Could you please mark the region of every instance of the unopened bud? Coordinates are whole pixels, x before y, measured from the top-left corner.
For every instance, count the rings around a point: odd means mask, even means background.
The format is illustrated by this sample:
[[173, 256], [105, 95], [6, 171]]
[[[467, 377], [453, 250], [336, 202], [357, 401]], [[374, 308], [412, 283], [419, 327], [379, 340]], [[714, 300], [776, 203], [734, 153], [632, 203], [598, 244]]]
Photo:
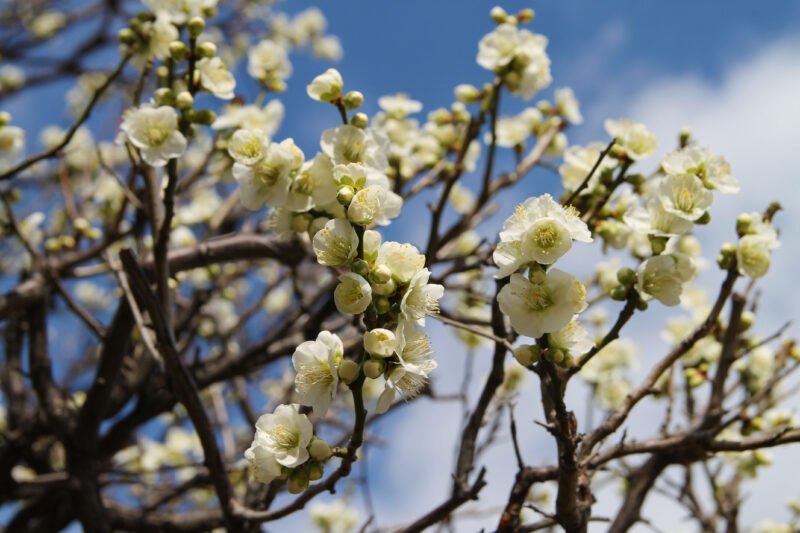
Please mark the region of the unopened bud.
[[624, 287], [618, 286], [612, 289], [610, 293], [610, 297], [614, 300], [619, 301], [623, 301], [627, 299], [627, 291]]
[[384, 314], [389, 312], [391, 308], [391, 304], [388, 299], [384, 296], [379, 296], [374, 299], [374, 304], [377, 314]]
[[170, 89], [165, 87], [161, 87], [154, 91], [154, 97], [157, 102], [161, 105], [173, 105], [175, 102], [175, 96], [174, 92]]
[[0, 111], [0, 126], [2, 126], [6, 125], [10, 122], [12, 118], [11, 114], [6, 111]]
[[309, 477], [304, 468], [297, 468], [290, 473], [287, 480], [287, 488], [289, 493], [294, 494], [302, 493], [308, 487]]
[[634, 270], [627, 267], [625, 267], [620, 269], [617, 273], [617, 279], [622, 285], [627, 287], [633, 285], [636, 279], [636, 274]]
[[362, 129], [367, 127], [369, 122], [368, 116], [364, 112], [355, 113], [350, 120], [350, 124], [354, 126]]
[[331, 448], [329, 444], [324, 440], [316, 437], [314, 437], [308, 448], [309, 453], [314, 460], [319, 461], [324, 461], [331, 457]]
[[210, 110], [205, 109], [203, 110], [197, 110], [196, 114], [193, 121], [199, 124], [209, 126], [216, 120], [216, 113]]
[[187, 26], [187, 30], [191, 38], [197, 38], [203, 31], [205, 27], [205, 23], [203, 17], [196, 16], [191, 18], [188, 22]]
[[363, 277], [367, 277], [369, 273], [370, 269], [369, 263], [362, 259], [353, 263], [352, 268], [353, 272]]
[[390, 268], [385, 264], [381, 264], [376, 267], [370, 274], [370, 280], [377, 284], [383, 284], [388, 282], [392, 277], [392, 272]]
[[170, 54], [173, 60], [177, 61], [181, 61], [186, 58], [187, 52], [187, 48], [185, 44], [181, 41], [174, 41], [170, 43], [169, 48]]
[[544, 282], [546, 278], [546, 273], [543, 267], [539, 265], [535, 265], [530, 268], [528, 276], [530, 281], [536, 284], [540, 284]]
[[344, 359], [340, 364], [338, 370], [339, 378], [346, 384], [350, 384], [358, 378], [359, 372], [359, 368], [357, 363], [348, 359]]
[[526, 8], [521, 10], [517, 15], [518, 20], [522, 23], [526, 23], [531, 22], [534, 18], [535, 14], [534, 10], [530, 8]]
[[711, 219], [711, 214], [707, 211], [705, 211], [696, 221], [695, 219], [695, 223], [699, 225], [705, 225], [709, 223]]
[[559, 349], [554, 349], [556, 350], [551, 349], [546, 352], [547, 358], [551, 361], [556, 364], [561, 364], [565, 359], [565, 355], [563, 351]]
[[382, 360], [370, 359], [364, 363], [363, 367], [366, 378], [375, 379], [382, 375], [385, 369], [385, 365]]
[[122, 28], [118, 33], [118, 38], [119, 42], [126, 45], [130, 45], [134, 43], [136, 39], [136, 36], [133, 30], [129, 28]]
[[736, 224], [736, 230], [739, 235], [745, 235], [749, 230], [752, 220], [751, 215], [744, 213], [738, 216]]
[[349, 186], [343, 186], [338, 189], [337, 195], [337, 199], [339, 203], [347, 207], [351, 202], [355, 193], [353, 188]]
[[300, 233], [307, 231], [311, 224], [313, 220], [313, 216], [309, 213], [296, 213], [292, 215], [292, 228], [295, 232]]
[[200, 44], [197, 49], [199, 54], [201, 57], [210, 58], [214, 57], [216, 55], [217, 49], [216, 45], [213, 42], [207, 41]]
[[324, 473], [324, 468], [322, 464], [318, 462], [311, 462], [308, 467], [308, 475], [309, 481], [316, 481], [322, 478]]
[[377, 283], [372, 285], [373, 294], [385, 296], [390, 296], [396, 291], [397, 287], [395, 282], [393, 279], [389, 279], [386, 283], [379, 284]]
[[358, 91], [350, 91], [344, 96], [343, 101], [344, 105], [347, 110], [353, 110], [358, 109], [362, 105], [364, 101], [364, 97], [362, 93]]
[[537, 345], [523, 345], [514, 349], [513, 353], [516, 360], [522, 365], [527, 367], [539, 361], [541, 350]]
[[482, 96], [480, 91], [474, 86], [470, 84], [461, 84], [455, 87], [454, 92], [456, 99], [466, 104], [472, 104], [478, 102]]
[[182, 109], [186, 109], [191, 108], [194, 102], [193, 97], [189, 91], [181, 91], [175, 98], [175, 104], [177, 108]]
[[506, 22], [507, 14], [503, 8], [499, 6], [494, 6], [490, 11], [490, 16], [492, 20], [498, 24], [502, 24], [502, 23]]

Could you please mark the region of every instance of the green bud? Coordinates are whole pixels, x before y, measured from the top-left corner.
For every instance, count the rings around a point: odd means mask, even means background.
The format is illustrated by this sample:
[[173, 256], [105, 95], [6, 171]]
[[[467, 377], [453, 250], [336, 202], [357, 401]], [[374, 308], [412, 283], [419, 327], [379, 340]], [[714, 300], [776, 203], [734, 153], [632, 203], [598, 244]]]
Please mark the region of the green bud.
[[367, 127], [369, 122], [368, 116], [364, 112], [355, 113], [350, 120], [350, 124], [354, 126], [362, 129]]
[[185, 44], [181, 41], [172, 41], [169, 46], [170, 54], [173, 60], [177, 61], [181, 61], [186, 58], [187, 52], [187, 48]]
[[725, 242], [721, 247], [720, 252], [725, 255], [731, 256], [735, 255], [737, 250], [737, 246], [733, 243], [729, 242]]
[[311, 462], [308, 467], [308, 475], [309, 481], [316, 481], [322, 478], [324, 473], [324, 467], [321, 463], [317, 462]]
[[377, 284], [383, 284], [388, 283], [388, 281], [392, 279], [392, 270], [386, 265], [382, 264], [373, 269], [370, 273], [370, 280]]
[[698, 386], [704, 383], [706, 379], [705, 375], [696, 368], [686, 368], [685, 371], [685, 375], [687, 379], [689, 386], [693, 388]]
[[382, 375], [385, 369], [385, 364], [383, 360], [377, 359], [370, 359], [364, 363], [363, 368], [366, 377], [373, 379], [377, 379], [381, 375]]
[[517, 15], [518, 20], [522, 23], [526, 23], [530, 22], [534, 19], [535, 13], [533, 9], [529, 8], [525, 8], [520, 11]]
[[216, 113], [210, 110], [197, 110], [196, 114], [193, 121], [199, 124], [209, 126], [216, 120]]
[[344, 359], [340, 364], [338, 370], [339, 378], [346, 384], [350, 384], [358, 378], [359, 372], [359, 368], [357, 363], [348, 359]]
[[633, 285], [636, 280], [636, 273], [633, 269], [626, 267], [622, 267], [617, 273], [617, 279], [623, 286], [628, 287]]
[[373, 301], [376, 311], [379, 315], [381, 314], [385, 314], [391, 310], [391, 304], [388, 299], [384, 296], [377, 296]]
[[324, 461], [331, 457], [331, 447], [327, 442], [320, 438], [314, 437], [309, 445], [308, 450], [311, 457], [317, 461]]
[[614, 300], [619, 301], [623, 301], [627, 299], [627, 290], [621, 286], [617, 286], [612, 289], [610, 293], [610, 297]]
[[641, 311], [643, 311], [647, 310], [648, 306], [648, 302], [641, 298], [637, 301], [637, 309]]
[[478, 102], [481, 98], [481, 92], [474, 86], [470, 84], [461, 84], [455, 87], [454, 93], [457, 100], [465, 104], [472, 104]]
[[210, 58], [214, 57], [216, 55], [217, 49], [216, 45], [212, 42], [207, 41], [200, 44], [197, 48], [198, 53], [201, 57]]
[[755, 317], [754, 313], [751, 311], [745, 311], [741, 313], [740, 321], [741, 331], [745, 331], [753, 325]]
[[309, 479], [308, 473], [302, 468], [296, 468], [289, 475], [287, 481], [287, 488], [290, 494], [300, 494], [308, 487]]
[[195, 16], [188, 21], [187, 26], [187, 30], [191, 38], [197, 38], [203, 31], [205, 27], [205, 23], [203, 17]]
[[155, 16], [152, 12], [148, 11], [141, 11], [137, 13], [137, 17], [140, 21], [145, 22], [149, 22], [155, 20]]
[[61, 248], [61, 244], [60, 239], [56, 238], [48, 238], [45, 242], [45, 249], [49, 252], [58, 252]]
[[635, 186], [640, 186], [644, 184], [646, 180], [645, 176], [641, 174], [633, 174], [626, 176], [625, 180]]
[[343, 101], [344, 105], [347, 110], [353, 110], [358, 109], [362, 105], [364, 101], [364, 97], [362, 93], [358, 91], [350, 91], [344, 96]]
[[666, 246], [666, 238], [662, 237], [654, 237], [650, 237], [651, 242], [651, 246], [652, 250], [655, 255], [661, 254], [665, 250]]
[[121, 44], [132, 45], [136, 40], [136, 35], [132, 29], [128, 28], [122, 28], [118, 33], [118, 39]]
[[174, 92], [170, 89], [165, 87], [161, 87], [154, 91], [154, 97], [157, 102], [161, 105], [173, 105], [175, 102], [175, 96]]
[[362, 259], [361, 259], [352, 264], [352, 268], [353, 272], [363, 277], [368, 276], [370, 269], [369, 263]]
[[192, 107], [194, 100], [192, 94], [188, 91], [181, 91], [175, 98], [175, 104], [177, 108], [182, 109], [187, 109]]
[[156, 76], [161, 79], [166, 79], [169, 75], [169, 69], [164, 65], [160, 65], [156, 70]]
[[745, 235], [749, 230], [752, 221], [751, 215], [745, 213], [741, 213], [737, 218], [736, 226], [736, 230], [739, 235]]
[[522, 365], [527, 367], [535, 363], [540, 359], [541, 353], [541, 349], [535, 345], [522, 345], [516, 348], [515, 348], [513, 353], [516, 360]]
[[372, 285], [373, 294], [385, 296], [390, 296], [396, 291], [397, 287], [395, 282], [393, 279], [389, 279], [386, 283], [376, 283]]
[[6, 111], [0, 111], [0, 126], [2, 126], [6, 125], [11, 122], [12, 117], [11, 114]]
[[352, 200], [352, 199], [355, 194], [354, 189], [351, 187], [346, 185], [339, 188], [337, 194], [337, 198], [338, 202], [344, 206], [348, 206]]
[[530, 281], [533, 283], [539, 284], [544, 282], [546, 278], [546, 273], [544, 269], [541, 265], [536, 264], [530, 267], [528, 275]]
[[492, 20], [498, 24], [506, 23], [507, 13], [503, 8], [499, 6], [494, 6], [490, 11], [490, 16]]
[[137, 33], [141, 31], [142, 29], [142, 21], [135, 17], [129, 20], [129, 28], [133, 31], [131, 32]]
[[65, 235], [60, 237], [60, 239], [62, 247], [67, 248], [73, 248], [76, 246], [76, 242], [74, 237], [70, 235]]
[[734, 257], [728, 254], [720, 253], [717, 257], [716, 261], [721, 269], [725, 270], [729, 269], [732, 265]]
[[556, 364], [562, 363], [565, 359], [565, 355], [563, 351], [559, 349], [551, 349], [545, 352], [546, 357], [551, 361]]

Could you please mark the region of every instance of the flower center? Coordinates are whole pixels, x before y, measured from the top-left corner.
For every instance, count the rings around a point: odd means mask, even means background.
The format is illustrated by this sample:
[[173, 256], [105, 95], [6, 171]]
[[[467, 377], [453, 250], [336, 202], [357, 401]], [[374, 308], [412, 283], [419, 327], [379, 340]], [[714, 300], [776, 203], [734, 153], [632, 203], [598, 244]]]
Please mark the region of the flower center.
[[544, 286], [540, 284], [531, 284], [525, 295], [525, 300], [528, 307], [532, 310], [538, 312], [546, 310], [553, 305], [553, 301], [550, 295]]
[[321, 385], [326, 387], [333, 383], [334, 378], [331, 373], [328, 361], [319, 361], [314, 364], [302, 364], [297, 367], [297, 374], [295, 382], [299, 392], [302, 394], [308, 393], [311, 389]]
[[296, 448], [299, 443], [299, 435], [283, 425], [276, 425], [268, 430], [267, 433], [275, 445], [277, 447], [282, 450], [290, 450]]
[[154, 127], [150, 127], [147, 131], [146, 139], [149, 146], [158, 146], [162, 144], [166, 139], [170, 135], [168, 131], [162, 128]]

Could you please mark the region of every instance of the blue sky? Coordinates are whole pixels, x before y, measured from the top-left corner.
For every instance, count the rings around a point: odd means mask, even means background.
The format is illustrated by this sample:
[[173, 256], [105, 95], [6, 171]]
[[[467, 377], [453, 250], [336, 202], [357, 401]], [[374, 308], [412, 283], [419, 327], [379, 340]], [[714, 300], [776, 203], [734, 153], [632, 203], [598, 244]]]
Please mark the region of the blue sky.
[[[792, 294], [794, 261], [800, 256], [800, 246], [790, 237], [800, 229], [800, 201], [793, 181], [799, 177], [794, 153], [800, 143], [800, 35], [800, 2], [781, 0], [768, 3], [743, 1], [589, 1], [509, 2], [502, 5], [510, 12], [530, 6], [538, 13], [530, 28], [549, 37], [554, 87], [571, 86], [582, 103], [585, 124], [567, 131], [571, 142], [581, 143], [604, 138], [602, 119], [626, 116], [643, 122], [657, 134], [663, 152], [673, 147], [677, 128], [690, 123], [703, 144], [728, 157], [742, 185], [742, 194], [716, 202], [711, 216], [732, 221], [740, 211], [759, 211], [776, 197], [795, 210], [778, 215], [777, 222], [784, 230], [784, 246], [775, 252], [773, 271], [764, 284], [763, 332], [776, 328], [782, 319], [800, 315], [800, 307]], [[493, 3], [474, 0], [450, 2], [432, 0], [319, 2], [300, 0], [279, 5], [291, 13], [316, 4], [328, 15], [328, 31], [340, 37], [346, 54], [338, 65], [348, 89], [360, 89], [366, 97], [365, 112], [374, 113], [378, 96], [403, 91], [424, 103], [424, 112], [452, 103], [452, 88], [459, 83], [481, 84], [491, 77], [475, 63], [478, 39], [494, 27], [487, 14]], [[418, 403], [402, 410], [380, 427], [381, 436], [393, 446], [387, 450], [371, 449], [369, 462], [379, 525], [386, 526], [417, 516], [445, 497], [458, 405]], [[329, 65], [301, 54], [293, 56], [294, 72], [285, 95], [286, 118], [277, 138], [293, 136], [309, 157], [314, 154], [322, 130], [336, 125], [339, 117], [331, 107], [309, 101], [304, 86]], [[749, 525], [765, 517], [782, 518], [785, 497], [800, 495], [768, 490], [780, 481], [780, 467], [768, 471], [764, 481], [750, 492], [743, 519]], [[46, 105], [34, 108], [32, 99], [10, 101], [16, 122], [35, 132], [45, 123], [45, 117], [62, 116], [62, 125], [68, 124], [58, 105], [64, 87], [41, 92]], [[486, 506], [503, 501], [515, 468], [506, 442], [486, 457], [490, 484], [484, 491]], [[444, 388], [455, 386], [462, 362], [460, 348], [441, 327], [431, 326]], [[524, 453], [532, 464], [552, 460], [552, 442], [530, 422], [537, 415], [517, 412]], [[425, 227], [409, 221], [426, 220], [423, 201], [410, 204], [389, 235], [420, 235]], [[700, 233], [707, 259], [713, 260], [720, 243], [733, 238], [731, 223], [723, 222]], [[668, 530], [681, 530], [675, 509], [653, 499], [645, 510]], [[629, 334], [636, 339], [653, 338], [657, 321], [632, 322]], [[530, 195], [553, 189], [558, 180], [541, 171], [542, 179], [525, 188]], [[513, 114], [524, 106], [519, 100], [503, 98], [501, 113]], [[519, 403], [533, 406], [535, 383], [531, 379]], [[578, 270], [589, 257], [575, 253], [563, 265]], [[477, 353], [475, 389], [487, 362], [486, 353]], [[612, 493], [597, 507], [608, 516], [617, 505]], [[472, 531], [497, 519], [467, 521], [459, 530]], [[718, 282], [719, 274], [713, 267], [703, 276], [711, 288]], [[240, 86], [251, 98], [256, 92], [241, 72]], [[794, 464], [786, 452], [776, 452], [777, 464]], [[508, 197], [498, 216], [504, 219], [514, 206]], [[301, 527], [305, 519], [297, 516], [282, 527]], [[508, 168], [510, 158], [501, 156], [497, 168]], [[552, 87], [541, 94], [549, 98]]]

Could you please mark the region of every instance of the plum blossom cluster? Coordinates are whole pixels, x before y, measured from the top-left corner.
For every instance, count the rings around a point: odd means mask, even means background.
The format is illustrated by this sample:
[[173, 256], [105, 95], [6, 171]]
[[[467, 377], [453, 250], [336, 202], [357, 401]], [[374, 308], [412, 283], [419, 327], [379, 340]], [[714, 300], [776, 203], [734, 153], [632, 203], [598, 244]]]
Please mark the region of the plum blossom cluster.
[[[325, 458], [311, 451], [313, 446], [323, 448], [322, 439], [312, 440], [313, 425], [298, 406], [310, 406], [316, 418], [323, 418], [343, 385], [358, 393], [366, 380], [383, 380], [384, 385], [375, 409], [378, 414], [387, 411], [397, 397], [413, 399], [424, 390], [430, 373], [437, 367], [427, 336], [422, 329], [429, 315], [437, 313], [444, 288], [431, 282], [431, 271], [425, 267], [425, 256], [412, 244], [383, 240], [379, 232], [371, 227], [387, 225], [399, 214], [402, 198], [392, 190], [392, 180], [387, 176], [389, 143], [381, 132], [364, 127], [357, 113], [349, 123], [322, 132], [321, 150], [312, 161], [304, 162], [302, 153], [291, 140], [266, 145], [261, 133], [242, 129], [234, 132], [227, 148], [234, 161], [233, 172], [240, 185], [242, 203], [253, 210], [268, 204], [274, 208], [272, 220], [289, 217], [294, 233], [308, 232], [318, 264], [337, 270], [339, 279], [332, 295], [338, 312], [358, 316], [365, 326], [355, 357], [347, 357], [342, 338], [330, 331], [321, 331], [315, 340], [301, 343], [293, 354], [295, 405], [282, 405], [258, 421], [256, 438], [247, 454], [257, 479], [266, 482], [283, 474], [288, 475], [291, 490], [307, 486]], [[364, 100], [358, 92], [342, 94], [343, 80], [337, 70], [331, 69], [314, 79], [306, 90], [312, 99], [338, 107], [343, 119]], [[275, 439], [268, 436], [275, 426], [291, 435], [285, 439], [291, 455], [283, 457]], [[317, 461], [303, 467], [312, 455]]]

